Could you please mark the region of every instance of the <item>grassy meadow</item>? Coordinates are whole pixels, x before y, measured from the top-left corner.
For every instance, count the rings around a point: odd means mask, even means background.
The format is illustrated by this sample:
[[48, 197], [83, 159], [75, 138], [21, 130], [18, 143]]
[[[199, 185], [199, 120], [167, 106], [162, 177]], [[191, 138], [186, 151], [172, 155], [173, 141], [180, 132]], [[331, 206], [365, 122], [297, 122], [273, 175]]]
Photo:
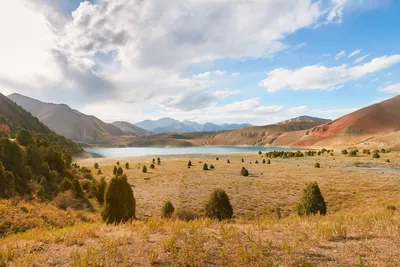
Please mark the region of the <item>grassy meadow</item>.
[[[136, 199], [136, 221], [115, 226], [101, 222], [99, 205], [93, 200], [95, 212], [76, 211], [71, 209], [64, 211], [56, 208], [52, 202], [40, 204], [23, 201], [0, 200], [0, 229], [4, 237], [0, 239], [0, 266], [233, 266], [400, 266], [400, 152], [381, 153], [379, 159], [373, 159], [371, 155], [346, 156], [336, 150], [332, 155], [325, 153], [320, 156], [282, 159], [273, 157], [270, 164], [261, 163], [266, 155], [250, 154], [208, 155], [196, 155], [161, 157], [161, 164], [151, 169], [152, 157], [117, 159], [107, 158], [78, 160], [77, 164], [90, 168], [96, 179], [104, 178], [111, 179], [117, 160], [127, 175]], [[328, 211], [326, 216], [299, 217], [296, 213], [296, 207], [306, 183], [317, 181], [327, 204]], [[204, 203], [215, 188], [225, 189], [233, 207], [234, 219], [220, 222], [204, 218]], [[161, 218], [161, 207], [166, 200], [172, 201], [176, 211], [193, 213], [197, 219], [189, 221]], [[203, 163], [216, 166], [213, 170], [203, 171]], [[250, 174], [246, 177], [240, 175], [241, 167], [246, 167]], [[96, 175], [95, 163], [99, 164], [102, 174]], [[141, 172], [144, 165], [149, 169], [147, 173]], [[188, 168], [189, 159], [194, 166]], [[313, 167], [318, 162], [321, 168]], [[124, 168], [128, 161], [129, 169]]]

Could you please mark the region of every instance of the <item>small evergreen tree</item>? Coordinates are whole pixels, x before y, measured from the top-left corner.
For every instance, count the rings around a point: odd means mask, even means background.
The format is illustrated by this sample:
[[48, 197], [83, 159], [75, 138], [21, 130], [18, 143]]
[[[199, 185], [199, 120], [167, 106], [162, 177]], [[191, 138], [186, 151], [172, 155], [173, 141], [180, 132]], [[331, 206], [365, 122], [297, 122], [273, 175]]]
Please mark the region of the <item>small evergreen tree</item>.
[[128, 161], [125, 165], [125, 168], [128, 169], [130, 168]]
[[72, 190], [74, 189], [74, 185], [73, 187], [71, 180], [67, 178], [64, 178], [59, 187], [59, 193], [64, 192], [68, 190]]
[[157, 165], [161, 165], [161, 159], [159, 158], [157, 158]]
[[173, 213], [175, 210], [174, 206], [173, 205], [170, 201], [166, 201], [163, 206], [161, 211], [162, 217], [167, 218], [171, 218]]
[[297, 211], [300, 216], [304, 215], [317, 214], [318, 212], [322, 215], [325, 215], [327, 211], [327, 207], [323, 196], [322, 195], [317, 183], [313, 182], [314, 183], [308, 183], [305, 188], [303, 192], [303, 196], [300, 203], [299, 203], [297, 207]]
[[96, 169], [99, 169], [99, 164], [96, 162], [94, 165], [95, 170]]
[[257, 153], [260, 155], [262, 155], [262, 152], [260, 151]]
[[216, 159], [218, 162], [219, 158], [219, 157], [217, 157]]
[[116, 165], [118, 165], [119, 167], [120, 163], [119, 160], [118, 162], [117, 160]]
[[118, 170], [116, 166], [114, 166], [113, 170], [113, 174], [116, 175], [117, 175], [117, 172]]
[[189, 169], [192, 165], [192, 163], [190, 159], [188, 162], [188, 167]]
[[244, 167], [242, 167], [241, 174], [241, 175], [246, 177], [250, 175], [249, 174], [248, 170]]
[[228, 165], [230, 162], [229, 158], [227, 161]]
[[153, 165], [154, 164], [156, 163], [156, 162], [154, 158], [152, 160]]
[[76, 198], [84, 198], [85, 196], [84, 192], [83, 191], [82, 187], [78, 179], [75, 178], [72, 182], [73, 187], [73, 191]]
[[267, 164], [271, 164], [270, 158], [269, 160], [268, 158]]
[[208, 170], [208, 166], [207, 163], [204, 163], [203, 168], [204, 171], [207, 171]]
[[255, 164], [258, 164], [258, 160], [257, 161], [256, 159]]
[[19, 131], [16, 137], [17, 142], [21, 145], [23, 146], [27, 146], [35, 142], [34, 141], [34, 140], [31, 133], [28, 131], [24, 129], [23, 129]]
[[211, 169], [215, 169], [214, 165], [211, 164], [209, 168]]
[[128, 183], [126, 175], [121, 176], [112, 178], [110, 182], [107, 186], [105, 193], [104, 203], [104, 207], [101, 214], [103, 220], [107, 223], [113, 223], [117, 224], [121, 222], [125, 222], [131, 220], [135, 217], [135, 200], [132, 188], [130, 184]]
[[225, 191], [218, 189], [211, 194], [211, 195], [205, 207], [205, 216], [209, 218], [221, 220], [228, 219], [232, 218], [233, 214], [233, 209], [228, 196]]
[[97, 175], [101, 175], [102, 173], [103, 172], [99, 169], [97, 172]]
[[117, 176], [121, 176], [123, 174], [123, 170], [120, 166], [117, 170]]
[[147, 173], [147, 167], [144, 165], [142, 169], [143, 174], [144, 173]]
[[374, 153], [372, 158], [379, 159], [380, 157], [379, 153], [376, 152]]
[[314, 167], [316, 168], [320, 168], [320, 163], [316, 162], [318, 163], [315, 163]]
[[102, 205], [104, 202], [104, 196], [107, 185], [105, 178], [106, 177], [102, 177], [99, 183], [95, 179], [92, 181], [91, 190], [91, 195], [95, 197], [100, 205]]
[[153, 164], [151, 164], [150, 167], [150, 169], [155, 169], [155, 165]]
[[242, 160], [242, 164], [244, 162], [244, 158], [242, 158], [241, 162]]
[[347, 155], [348, 153], [349, 152], [345, 149], [340, 152], [344, 155]]
[[264, 165], [266, 162], [266, 160], [264, 158], [262, 162]]

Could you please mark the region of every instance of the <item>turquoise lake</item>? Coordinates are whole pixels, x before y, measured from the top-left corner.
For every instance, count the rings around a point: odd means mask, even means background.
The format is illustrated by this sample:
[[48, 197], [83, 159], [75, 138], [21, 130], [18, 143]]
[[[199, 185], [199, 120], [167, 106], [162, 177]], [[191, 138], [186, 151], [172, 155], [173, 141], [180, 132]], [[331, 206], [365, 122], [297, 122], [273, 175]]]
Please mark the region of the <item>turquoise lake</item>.
[[201, 147], [194, 147], [172, 148], [143, 147], [112, 148], [90, 148], [84, 149], [94, 157], [129, 157], [152, 156], [178, 155], [197, 154], [220, 154], [233, 153], [256, 152], [260, 151], [264, 152], [273, 151], [292, 151], [293, 149], [274, 147], [257, 147], [221, 146], [205, 146]]

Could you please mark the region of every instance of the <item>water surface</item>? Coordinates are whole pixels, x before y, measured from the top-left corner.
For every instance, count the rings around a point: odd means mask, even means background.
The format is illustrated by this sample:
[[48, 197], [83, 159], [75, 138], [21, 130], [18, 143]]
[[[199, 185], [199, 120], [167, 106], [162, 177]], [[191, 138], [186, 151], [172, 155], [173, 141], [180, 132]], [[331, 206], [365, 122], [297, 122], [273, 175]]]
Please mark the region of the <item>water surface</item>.
[[94, 157], [129, 157], [152, 156], [175, 155], [198, 154], [220, 154], [235, 153], [256, 152], [260, 151], [264, 152], [273, 151], [292, 151], [292, 149], [275, 147], [256, 147], [252, 146], [247, 147], [229, 146], [205, 146], [201, 147], [193, 147], [171, 148], [143, 147], [112, 148], [86, 148], [85, 150], [89, 153]]

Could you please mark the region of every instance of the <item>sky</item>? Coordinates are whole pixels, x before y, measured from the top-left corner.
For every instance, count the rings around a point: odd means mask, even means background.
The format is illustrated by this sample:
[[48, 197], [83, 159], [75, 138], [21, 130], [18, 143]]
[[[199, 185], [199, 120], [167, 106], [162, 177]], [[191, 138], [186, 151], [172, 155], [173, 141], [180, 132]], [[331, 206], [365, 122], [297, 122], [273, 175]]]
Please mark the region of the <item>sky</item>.
[[181, 120], [220, 123], [250, 123], [256, 125], [264, 125], [303, 115], [334, 119], [358, 109], [400, 94], [400, 0], [251, 0], [247, 1], [225, 0], [97, 0], [90, 1], [70, 0], [5, 0], [0, 3], [0, 92], [4, 94], [19, 93], [47, 102], [66, 104], [86, 114], [94, 115], [107, 122], [119, 120], [131, 122], [169, 117]]

